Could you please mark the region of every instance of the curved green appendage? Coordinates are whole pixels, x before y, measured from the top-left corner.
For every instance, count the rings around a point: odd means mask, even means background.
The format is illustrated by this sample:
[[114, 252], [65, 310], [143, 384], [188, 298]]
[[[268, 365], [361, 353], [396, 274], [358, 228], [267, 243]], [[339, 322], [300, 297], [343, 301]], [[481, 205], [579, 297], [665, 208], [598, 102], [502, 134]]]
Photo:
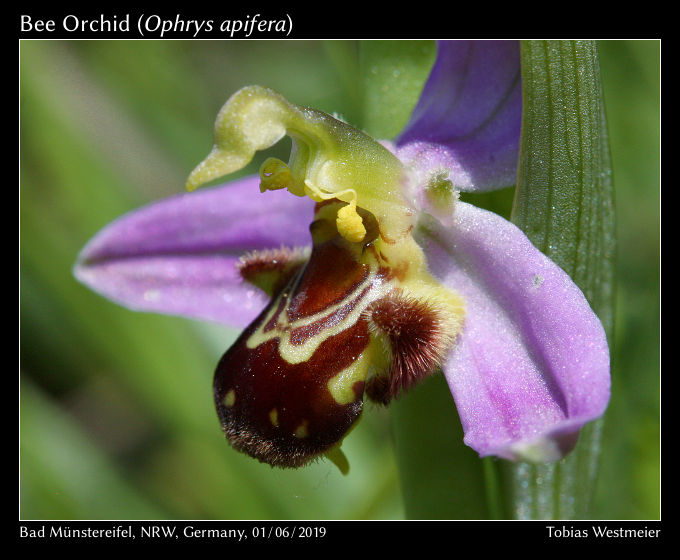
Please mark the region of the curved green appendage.
[[380, 224], [381, 231], [387, 238], [399, 238], [407, 232], [411, 224], [411, 213], [403, 193], [404, 170], [399, 160], [387, 149], [368, 135], [320, 111], [291, 104], [273, 90], [257, 86], [248, 86], [235, 93], [220, 110], [215, 125], [215, 144], [209, 156], [195, 168], [187, 182], [187, 189], [192, 190], [204, 183], [239, 170], [251, 161], [256, 151], [265, 149], [273, 145], [285, 135], [292, 137], [293, 147], [288, 164], [272, 158], [265, 161], [260, 170], [261, 190], [286, 188], [297, 196], [309, 196], [317, 202], [334, 198], [347, 202], [349, 206], [339, 217], [338, 224], [340, 231], [349, 240], [355, 242], [363, 238], [361, 219], [356, 212], [357, 205], [373, 214]]
[[350, 465], [348, 460], [346, 456], [342, 450], [339, 445], [330, 449], [324, 456], [331, 461], [338, 469], [345, 476], [349, 474], [350, 469]]

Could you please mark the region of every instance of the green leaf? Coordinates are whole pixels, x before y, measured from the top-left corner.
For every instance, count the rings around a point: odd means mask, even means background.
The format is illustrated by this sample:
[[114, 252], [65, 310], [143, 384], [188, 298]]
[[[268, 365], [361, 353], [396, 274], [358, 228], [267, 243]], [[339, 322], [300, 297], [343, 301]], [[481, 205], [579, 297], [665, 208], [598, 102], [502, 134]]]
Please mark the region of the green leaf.
[[[529, 237], [535, 245], [567, 272], [582, 290], [603, 323], [611, 345], [614, 311], [614, 269], [615, 235], [613, 192], [609, 147], [596, 43], [589, 41], [526, 41], [522, 46], [523, 113], [520, 158], [512, 219]], [[583, 428], [577, 448], [560, 463], [537, 466], [519, 463], [505, 465], [504, 473], [513, 516], [521, 518], [587, 518], [596, 479], [602, 420]]]
[[398, 135], [406, 124], [417, 102], [436, 57], [436, 44], [432, 41], [362, 41], [360, 49], [360, 72], [363, 89], [363, 114], [362, 125], [369, 134], [378, 139], [391, 139]]

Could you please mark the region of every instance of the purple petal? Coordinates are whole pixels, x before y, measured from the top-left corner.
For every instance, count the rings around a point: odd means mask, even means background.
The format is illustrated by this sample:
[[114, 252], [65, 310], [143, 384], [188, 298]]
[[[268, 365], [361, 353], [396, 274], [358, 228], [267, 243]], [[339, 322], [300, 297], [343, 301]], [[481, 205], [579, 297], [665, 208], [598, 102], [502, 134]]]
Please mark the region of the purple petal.
[[314, 204], [311, 200], [294, 196], [284, 190], [259, 193], [259, 177], [250, 177], [226, 185], [169, 198], [132, 212], [115, 221], [98, 233], [81, 252], [73, 273], [79, 280], [104, 296], [132, 309], [184, 316], [242, 327], [251, 322], [267, 303], [268, 298], [262, 291], [242, 281], [235, 267], [240, 255], [248, 251], [285, 246], [304, 246], [310, 243], [309, 225], [312, 221]]
[[398, 155], [403, 162], [412, 164], [424, 177], [428, 172], [441, 168], [451, 169], [449, 177], [458, 191], [485, 191], [514, 185], [517, 167], [522, 107], [521, 102], [520, 49], [518, 41], [478, 41], [439, 41], [437, 58], [419, 101], [408, 124], [397, 141]]
[[465, 442], [483, 456], [490, 455], [537, 462], [558, 460], [575, 445], [579, 427], [602, 415], [609, 400], [610, 383], [608, 346], [602, 326], [582, 293], [565, 272], [535, 248], [518, 227], [492, 213], [459, 201], [455, 211], [455, 226], [446, 230], [430, 219], [421, 235], [432, 273], [465, 298], [467, 309], [463, 331], [443, 368], [458, 409], [465, 433]]

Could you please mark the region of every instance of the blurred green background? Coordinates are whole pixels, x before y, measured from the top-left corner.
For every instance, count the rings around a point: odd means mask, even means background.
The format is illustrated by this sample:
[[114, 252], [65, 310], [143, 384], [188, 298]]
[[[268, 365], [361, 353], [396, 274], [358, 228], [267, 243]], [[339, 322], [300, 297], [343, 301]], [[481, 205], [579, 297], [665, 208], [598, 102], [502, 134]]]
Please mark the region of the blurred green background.
[[[212, 403], [212, 374], [216, 362], [238, 333], [219, 326], [124, 310], [75, 282], [70, 272], [79, 250], [103, 226], [126, 211], [182, 190], [187, 174], [211, 148], [214, 116], [230, 94], [246, 84], [262, 84], [276, 89], [293, 102], [340, 114], [352, 124], [361, 124], [361, 92], [355, 77], [356, 44], [312, 41], [25, 41], [20, 42], [20, 313], [20, 517], [24, 519], [403, 519], [404, 515], [388, 411], [368, 405], [363, 419], [343, 446], [352, 466], [346, 478], [328, 461], [300, 470], [274, 470], [232, 450], [223, 439]], [[619, 240], [618, 312], [613, 353], [613, 396], [605, 424], [601, 472], [592, 518], [653, 519], [660, 516], [659, 351], [659, 219], [660, 44], [656, 41], [601, 41], [601, 66], [613, 156]], [[285, 159], [284, 146], [272, 150]]]

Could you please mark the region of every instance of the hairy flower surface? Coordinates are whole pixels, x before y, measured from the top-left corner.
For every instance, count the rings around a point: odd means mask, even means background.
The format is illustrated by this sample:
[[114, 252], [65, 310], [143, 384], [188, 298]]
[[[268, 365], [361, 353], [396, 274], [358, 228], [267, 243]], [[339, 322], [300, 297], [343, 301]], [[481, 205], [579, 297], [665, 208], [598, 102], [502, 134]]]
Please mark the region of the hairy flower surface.
[[465, 429], [465, 442], [480, 454], [537, 462], [558, 460], [574, 446], [581, 425], [603, 414], [609, 398], [609, 355], [603, 328], [580, 290], [562, 270], [535, 248], [519, 229], [501, 217], [458, 200], [459, 191], [481, 191], [511, 186], [515, 182], [521, 115], [521, 86], [518, 43], [507, 41], [454, 41], [439, 43], [438, 57], [409, 123], [394, 144], [379, 142], [345, 123], [316, 110], [291, 104], [274, 91], [257, 86], [244, 87], [229, 99], [216, 118], [214, 150], [189, 176], [188, 189], [244, 168], [257, 153], [288, 135], [294, 142], [289, 162], [269, 158], [261, 164], [260, 175], [162, 201], [124, 216], [100, 232], [82, 251], [74, 274], [91, 288], [130, 308], [179, 315], [246, 328], [221, 359], [215, 372], [214, 393], [219, 419], [232, 446], [275, 466], [297, 467], [325, 454], [343, 466], [339, 445], [362, 413], [364, 396], [384, 405], [427, 375], [443, 370]]

